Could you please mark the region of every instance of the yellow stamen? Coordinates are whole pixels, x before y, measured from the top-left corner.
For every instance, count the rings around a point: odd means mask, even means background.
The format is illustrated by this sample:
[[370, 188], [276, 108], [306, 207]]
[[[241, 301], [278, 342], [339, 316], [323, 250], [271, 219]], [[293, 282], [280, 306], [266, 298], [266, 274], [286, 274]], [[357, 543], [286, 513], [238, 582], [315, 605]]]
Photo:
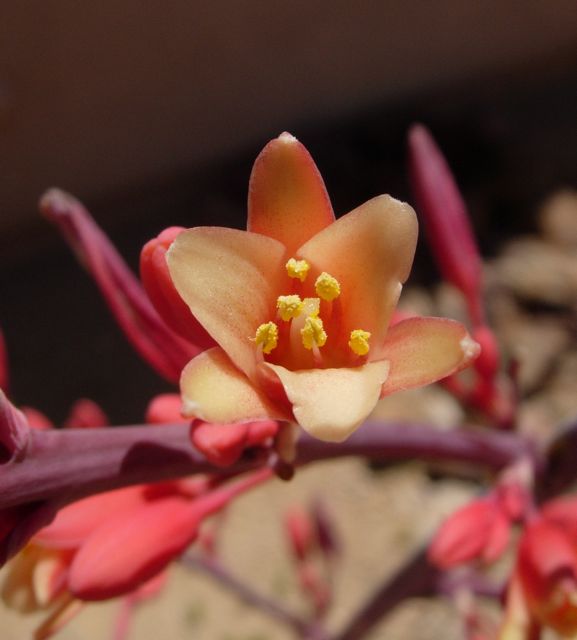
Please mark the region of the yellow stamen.
[[306, 279], [310, 266], [306, 260], [297, 260], [291, 257], [286, 264], [286, 269], [289, 277], [294, 278], [298, 278], [302, 283]]
[[309, 350], [313, 349], [315, 347], [322, 347], [326, 343], [327, 335], [323, 327], [323, 323], [321, 319], [317, 317], [307, 317], [304, 326], [300, 331], [302, 338], [302, 343], [305, 348]]
[[315, 283], [315, 289], [318, 296], [326, 301], [331, 301], [337, 298], [340, 294], [340, 285], [336, 278], [325, 272], [322, 272], [317, 279]]
[[257, 328], [254, 340], [257, 345], [262, 345], [262, 349], [263, 353], [268, 354], [277, 347], [278, 341], [278, 326], [272, 321], [261, 325]]
[[319, 313], [320, 309], [320, 298], [304, 298], [303, 303], [302, 313], [309, 317], [317, 317]]
[[369, 352], [370, 348], [369, 344], [369, 340], [371, 333], [367, 331], [359, 329], [351, 331], [350, 338], [348, 344], [352, 351], [356, 354], [360, 356], [364, 356]]
[[277, 309], [283, 321], [288, 321], [298, 317], [303, 309], [304, 304], [298, 295], [287, 295], [283, 296], [279, 296], [277, 300]]

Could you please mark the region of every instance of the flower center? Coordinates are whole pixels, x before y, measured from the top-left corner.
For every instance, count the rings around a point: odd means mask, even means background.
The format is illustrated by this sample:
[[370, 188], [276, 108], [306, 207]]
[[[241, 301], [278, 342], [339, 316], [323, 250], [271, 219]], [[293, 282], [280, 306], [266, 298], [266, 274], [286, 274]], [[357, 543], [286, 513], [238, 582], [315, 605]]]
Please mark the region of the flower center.
[[[279, 296], [276, 302], [277, 322], [271, 321], [261, 324], [256, 330], [254, 341], [261, 354], [268, 354], [287, 341], [287, 346], [294, 350], [302, 348], [312, 352], [315, 366], [323, 366], [323, 359], [321, 350], [327, 343], [331, 344], [331, 333], [338, 333], [338, 321], [334, 322], [333, 315], [333, 306], [341, 294], [341, 285], [335, 277], [324, 271], [316, 278], [314, 289], [317, 297], [306, 297], [301, 299], [300, 295], [293, 293]], [[347, 347], [357, 356], [366, 356], [370, 350], [369, 340], [371, 336], [370, 332], [360, 329], [352, 329]], [[311, 267], [307, 261], [291, 258], [286, 264], [286, 270], [289, 277], [304, 284], [308, 276]], [[320, 316], [321, 302], [324, 316], [327, 327]], [[287, 323], [289, 327], [285, 329], [283, 323]]]

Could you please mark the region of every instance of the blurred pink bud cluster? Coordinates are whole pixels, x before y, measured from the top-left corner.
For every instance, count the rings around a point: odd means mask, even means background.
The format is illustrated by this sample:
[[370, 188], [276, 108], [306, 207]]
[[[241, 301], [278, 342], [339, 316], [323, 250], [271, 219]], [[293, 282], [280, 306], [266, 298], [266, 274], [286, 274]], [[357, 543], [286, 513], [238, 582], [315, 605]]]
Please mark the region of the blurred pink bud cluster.
[[294, 507], [287, 511], [285, 518], [285, 527], [286, 533], [295, 563], [302, 593], [311, 604], [315, 617], [320, 618], [324, 615], [332, 599], [332, 579], [335, 566], [339, 556], [340, 549], [334, 526], [323, 503], [317, 500], [309, 510], [302, 507]]
[[476, 376], [474, 383], [468, 387], [456, 375], [445, 379], [445, 385], [467, 405], [480, 410], [490, 418], [495, 426], [509, 428], [514, 421], [515, 403], [512, 382], [500, 373], [501, 359], [498, 342], [494, 333], [487, 323], [483, 293], [482, 261], [475, 238], [467, 208], [448, 164], [429, 131], [423, 125], [414, 125], [409, 134], [409, 165], [411, 182], [416, 201], [417, 212], [423, 221], [429, 246], [443, 278], [461, 292], [466, 304], [474, 340], [481, 346], [481, 351], [473, 366]]

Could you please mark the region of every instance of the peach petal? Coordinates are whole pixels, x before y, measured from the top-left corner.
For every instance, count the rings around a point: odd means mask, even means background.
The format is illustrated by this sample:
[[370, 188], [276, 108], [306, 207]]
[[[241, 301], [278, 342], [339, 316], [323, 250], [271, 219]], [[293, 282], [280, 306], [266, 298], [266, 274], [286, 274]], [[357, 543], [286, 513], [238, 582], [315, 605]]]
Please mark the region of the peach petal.
[[222, 349], [215, 347], [204, 352], [193, 359], [183, 370], [180, 383], [183, 402], [183, 414], [189, 417], [196, 417], [208, 422], [227, 423], [263, 418], [288, 419], [282, 410], [273, 405], [266, 395], [253, 385], [243, 373], [237, 369]]
[[390, 374], [382, 390], [381, 397], [397, 391], [429, 384], [445, 377], [467, 366], [479, 354], [479, 346], [472, 339], [463, 325], [455, 321], [443, 318], [415, 317], [400, 322], [391, 327], [384, 343], [384, 355], [390, 362]]
[[28, 545], [8, 564], [1, 590], [0, 595], [4, 603], [9, 607], [22, 613], [28, 613], [37, 610], [40, 605], [37, 599], [34, 587], [34, 575], [37, 564], [44, 558], [53, 554], [35, 545]]
[[278, 365], [266, 364], [278, 376], [292, 405], [294, 415], [296, 420], [303, 429], [318, 439], [333, 442], [341, 442], [351, 435], [374, 408], [378, 400], [381, 388], [387, 377], [389, 366], [388, 361], [377, 361], [355, 368], [319, 369], [292, 371]]
[[361, 329], [371, 332], [371, 361], [382, 358], [381, 345], [404, 282], [408, 276], [413, 259], [417, 237], [417, 223], [415, 213], [409, 205], [384, 195], [372, 199], [338, 220], [311, 239], [297, 251], [298, 257], [306, 259], [312, 266], [315, 278], [319, 272], [326, 271], [337, 279], [341, 286], [340, 302], [343, 315], [344, 329], [348, 341], [348, 332], [354, 329]]
[[57, 549], [71, 549], [80, 546], [89, 535], [109, 518], [119, 514], [124, 514], [144, 504], [145, 500], [142, 486], [136, 486], [116, 490], [88, 497], [71, 504], [60, 510], [51, 524], [39, 531], [34, 537], [34, 541], [43, 547]]
[[134, 590], [159, 572], [173, 559], [182, 553], [196, 537], [201, 514], [194, 503], [178, 498], [166, 498], [151, 503], [129, 515], [118, 515], [96, 529], [79, 550], [71, 564], [68, 583], [71, 593], [82, 600], [102, 600], [122, 595]]
[[332, 207], [322, 178], [312, 158], [306, 149], [298, 140], [288, 133], [283, 133], [277, 138], [268, 143], [254, 163], [249, 185], [247, 229], [251, 231], [277, 239], [285, 245], [290, 254], [310, 238], [335, 221]]
[[261, 235], [225, 228], [203, 227], [181, 232], [167, 253], [167, 261], [171, 277], [177, 290], [199, 322], [207, 329], [213, 338], [227, 353], [236, 366], [253, 379], [255, 373], [255, 346], [252, 340], [258, 326], [274, 317], [276, 300], [282, 279], [287, 278], [284, 270], [285, 248], [278, 241]]

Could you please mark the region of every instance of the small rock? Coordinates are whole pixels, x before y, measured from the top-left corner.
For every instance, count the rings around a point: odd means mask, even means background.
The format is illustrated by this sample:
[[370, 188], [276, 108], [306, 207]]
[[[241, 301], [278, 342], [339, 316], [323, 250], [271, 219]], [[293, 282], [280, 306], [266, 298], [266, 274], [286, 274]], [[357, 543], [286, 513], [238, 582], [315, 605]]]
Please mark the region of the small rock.
[[561, 247], [573, 249], [577, 249], [577, 190], [566, 189], [558, 192], [546, 200], [542, 206], [538, 214], [538, 222], [543, 235], [546, 240]]

